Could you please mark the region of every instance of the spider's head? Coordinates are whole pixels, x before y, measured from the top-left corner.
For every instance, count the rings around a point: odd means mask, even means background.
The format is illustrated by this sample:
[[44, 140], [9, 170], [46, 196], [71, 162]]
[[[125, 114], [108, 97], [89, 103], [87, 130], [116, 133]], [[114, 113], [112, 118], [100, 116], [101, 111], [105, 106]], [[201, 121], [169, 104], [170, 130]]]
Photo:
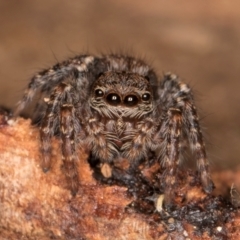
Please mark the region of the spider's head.
[[91, 89], [90, 100], [90, 106], [97, 111], [102, 115], [111, 118], [115, 117], [132, 118], [140, 118], [149, 113], [153, 111], [153, 97], [152, 88], [149, 81], [144, 77], [136, 73], [120, 72], [113, 72], [109, 71], [102, 74], [94, 83]]

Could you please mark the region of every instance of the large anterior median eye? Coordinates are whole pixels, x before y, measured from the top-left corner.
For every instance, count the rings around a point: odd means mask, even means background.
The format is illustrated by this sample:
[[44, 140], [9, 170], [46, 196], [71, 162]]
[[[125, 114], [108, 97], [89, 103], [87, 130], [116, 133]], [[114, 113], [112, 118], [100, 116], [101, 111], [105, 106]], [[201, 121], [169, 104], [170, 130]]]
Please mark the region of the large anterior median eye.
[[121, 99], [120, 96], [115, 93], [111, 93], [107, 95], [106, 99], [109, 104], [115, 106], [120, 104], [121, 103]]
[[127, 95], [124, 99], [124, 104], [127, 106], [134, 106], [138, 104], [138, 100], [137, 96], [133, 95]]

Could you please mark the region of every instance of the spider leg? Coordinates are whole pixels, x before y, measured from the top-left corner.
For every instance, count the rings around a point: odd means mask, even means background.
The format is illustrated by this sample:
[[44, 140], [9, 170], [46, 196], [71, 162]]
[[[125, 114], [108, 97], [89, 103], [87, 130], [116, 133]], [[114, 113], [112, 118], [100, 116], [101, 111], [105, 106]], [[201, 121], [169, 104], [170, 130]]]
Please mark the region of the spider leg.
[[51, 139], [57, 126], [59, 125], [59, 121], [57, 113], [59, 112], [59, 103], [61, 99], [61, 96], [57, 94], [56, 90], [51, 96], [51, 97], [47, 102], [47, 110], [45, 115], [41, 123], [40, 132], [41, 145], [42, 159], [42, 163], [41, 163], [43, 171], [46, 172], [49, 170], [51, 163]]
[[77, 193], [78, 185], [77, 158], [76, 145], [81, 140], [80, 138], [78, 142], [78, 135], [82, 131], [78, 117], [76, 115], [76, 107], [79, 102], [80, 97], [76, 97], [75, 91], [78, 91], [77, 84], [78, 80], [73, 72], [62, 82], [55, 88], [54, 93], [50, 97], [47, 103], [47, 111], [42, 121], [40, 132], [42, 146], [41, 148], [43, 157], [42, 160], [42, 167], [45, 172], [50, 168], [51, 162], [51, 144], [50, 142], [52, 137], [56, 132], [60, 134], [62, 142], [62, 155], [65, 173], [68, 183], [70, 183], [71, 190], [73, 195]]
[[60, 122], [61, 126], [62, 151], [62, 156], [64, 167], [65, 173], [67, 180], [68, 183], [70, 183], [70, 188], [73, 195], [76, 195], [78, 188], [78, 184], [79, 182], [77, 168], [78, 170], [77, 161], [77, 157], [75, 145], [76, 145], [76, 132], [74, 128], [75, 125], [74, 120], [74, 108], [72, 104], [64, 104], [61, 108], [61, 118]]
[[161, 125], [161, 130], [159, 131], [163, 133], [163, 146], [164, 144], [163, 152], [164, 156], [163, 160], [163, 164], [165, 168], [164, 177], [164, 189], [165, 201], [166, 205], [171, 204], [174, 196], [174, 191], [177, 180], [177, 170], [179, 165], [180, 159], [180, 140], [182, 124], [182, 118], [181, 111], [177, 109], [170, 108], [167, 113], [166, 120], [165, 118], [164, 124]]
[[43, 93], [47, 94], [55, 85], [56, 84], [61, 81], [72, 71], [73, 67], [65, 67], [68, 69], [61, 70], [59, 66], [59, 69], [53, 70], [52, 68], [48, 70], [45, 70], [33, 76], [29, 84], [27, 89], [25, 91], [22, 98], [18, 103], [14, 115], [17, 116], [26, 106], [34, 97], [39, 90]]
[[199, 122], [195, 106], [190, 102], [186, 101], [185, 104], [184, 118], [185, 124], [188, 128], [188, 129], [187, 133], [190, 144], [190, 146], [192, 150], [195, 154], [197, 162], [197, 167], [201, 180], [204, 189], [206, 193], [211, 193], [214, 187], [213, 183], [210, 176], [209, 169], [209, 164], [207, 158], [204, 141], [203, 142], [203, 138], [199, 124]]
[[176, 75], [170, 73], [165, 75], [159, 90], [160, 101], [160, 105], [167, 109], [171, 108], [171, 107], [179, 109], [181, 111], [183, 119], [182, 130], [187, 135], [190, 147], [196, 157], [197, 167], [203, 187], [204, 191], [208, 193], [212, 191], [214, 186], [210, 176], [209, 169], [209, 164], [207, 158], [205, 147], [202, 134], [199, 123], [199, 119], [191, 91], [187, 84], [184, 83], [179, 80]]
[[[59, 63], [55, 65], [51, 68], [40, 72], [33, 76], [29, 84], [27, 89], [25, 91], [22, 98], [18, 103], [15, 112], [14, 110], [14, 115], [16, 116], [25, 108], [27, 104], [31, 101], [38, 91], [41, 91], [42, 93], [49, 94], [52, 90], [58, 83], [62, 81], [74, 70], [80, 73], [88, 72], [88, 69], [93, 62], [94, 61], [94, 57], [89, 55], [82, 55], [61, 63], [62, 64]], [[82, 85], [86, 84], [83, 81]]]

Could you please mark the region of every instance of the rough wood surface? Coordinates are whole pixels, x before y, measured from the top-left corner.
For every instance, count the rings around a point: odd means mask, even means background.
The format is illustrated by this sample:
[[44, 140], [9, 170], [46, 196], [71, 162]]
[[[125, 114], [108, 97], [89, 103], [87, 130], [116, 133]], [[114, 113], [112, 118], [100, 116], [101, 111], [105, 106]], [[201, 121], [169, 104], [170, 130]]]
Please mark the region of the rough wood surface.
[[[61, 164], [60, 148], [58, 139], [53, 140], [53, 153], [54, 163], [51, 170], [45, 174], [40, 167], [39, 140], [38, 129], [30, 125], [30, 120], [19, 119], [15, 120], [9, 120], [7, 114], [0, 117], [0, 239], [89, 239], [93, 240], [116, 239], [143, 239], [175, 239], [179, 240], [200, 239], [240, 239], [240, 224], [239, 211], [232, 206], [229, 202], [220, 197], [208, 196], [204, 194], [198, 184], [193, 182], [194, 176], [190, 173], [185, 173], [186, 182], [180, 186], [177, 195], [178, 208], [168, 212], [146, 211], [146, 209], [138, 209], [139, 201], [146, 202], [146, 206], [152, 202], [142, 199], [136, 199], [128, 193], [127, 188], [115, 185], [111, 186], [97, 182], [92, 176], [92, 172], [86, 160], [87, 154], [79, 153], [79, 168], [80, 184], [78, 193], [76, 197], [72, 197], [67, 187]], [[225, 179], [223, 173], [216, 175], [218, 191]], [[238, 181], [230, 177], [232, 173], [226, 176], [231, 181]]]

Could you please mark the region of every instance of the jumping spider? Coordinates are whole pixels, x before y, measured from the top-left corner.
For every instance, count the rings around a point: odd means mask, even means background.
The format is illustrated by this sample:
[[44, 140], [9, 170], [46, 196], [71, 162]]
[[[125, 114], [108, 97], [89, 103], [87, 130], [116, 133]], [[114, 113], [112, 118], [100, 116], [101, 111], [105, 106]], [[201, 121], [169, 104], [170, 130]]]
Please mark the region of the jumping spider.
[[195, 155], [198, 171], [203, 188], [208, 193], [212, 191], [213, 185], [209, 173], [209, 166], [206, 155], [202, 134], [200, 129], [198, 117], [191, 90], [185, 83], [181, 82], [176, 75], [168, 73], [163, 76], [163, 80], [159, 82], [155, 72], [141, 60], [130, 57], [115, 55], [108, 55], [96, 57], [91, 55], [80, 55], [56, 65], [35, 75], [29, 84], [22, 99], [19, 103], [16, 112], [22, 111], [31, 100], [40, 92], [40, 96], [34, 111], [35, 117], [40, 125], [41, 150], [42, 154], [42, 171], [48, 171], [51, 165], [51, 138], [55, 135], [59, 135], [62, 141], [62, 156], [65, 172], [73, 194], [78, 191], [77, 154], [77, 149], [84, 144], [90, 149], [92, 161], [99, 161], [105, 169], [102, 174], [106, 177], [111, 177], [111, 168], [117, 160], [127, 159], [129, 163], [129, 168], [133, 168], [143, 161], [147, 161], [150, 153], [154, 153], [154, 157], [165, 169], [164, 179], [165, 201], [170, 202], [177, 178], [177, 171], [182, 153], [182, 144], [187, 138], [189, 146]]

